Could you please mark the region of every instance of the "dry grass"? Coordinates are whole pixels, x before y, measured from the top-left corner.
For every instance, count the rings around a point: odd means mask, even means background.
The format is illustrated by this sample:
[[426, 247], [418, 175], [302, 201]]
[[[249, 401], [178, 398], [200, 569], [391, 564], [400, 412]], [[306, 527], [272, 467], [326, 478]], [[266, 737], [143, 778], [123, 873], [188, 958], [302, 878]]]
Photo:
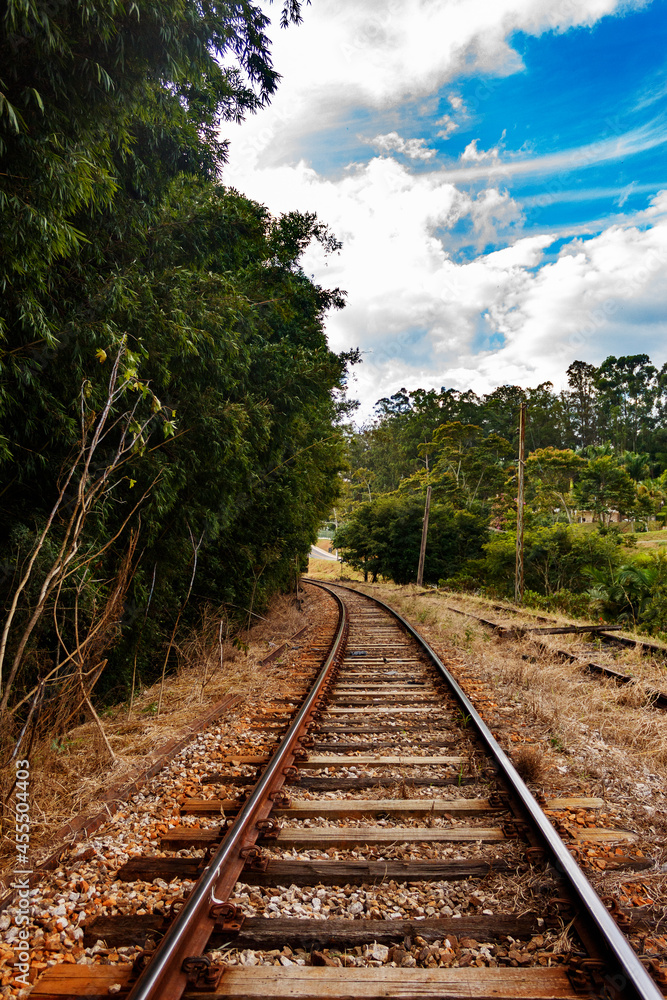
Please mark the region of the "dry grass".
[[519, 774], [525, 782], [537, 783], [542, 779], [544, 772], [542, 752], [536, 748], [529, 746], [525, 746], [518, 749], [513, 758], [513, 762]]
[[[297, 609], [293, 596], [276, 596], [265, 616], [250, 631], [247, 652], [235, 648], [228, 635], [223, 642], [221, 667], [218, 623], [224, 616], [224, 609], [205, 609], [201, 627], [185, 637], [178, 648], [179, 664], [177, 674], [167, 677], [159, 717], [157, 711], [160, 693], [159, 681], [135, 695], [130, 716], [126, 702], [109, 709], [102, 715], [102, 725], [117, 758], [112, 764], [96, 725], [90, 722], [72, 729], [59, 740], [44, 739], [31, 750], [31, 810], [34, 824], [31, 829], [31, 852], [35, 861], [59, 828], [82, 811], [93, 812], [103, 805], [97, 796], [121, 783], [152, 753], [173, 738], [187, 732], [191, 723], [227, 695], [240, 693], [248, 698], [258, 698], [271, 682], [271, 670], [258, 669], [258, 663], [275, 645], [292, 635], [307, 622], [306, 613]], [[0, 854], [0, 870], [11, 858], [11, 841], [4, 838]], [[1, 778], [9, 791], [9, 776], [15, 772], [10, 768]], [[305, 597], [306, 606], [311, 599], [310, 591]]]
[[331, 560], [316, 559], [310, 558], [306, 576], [325, 581], [338, 582], [363, 581], [363, 574], [346, 564], [342, 564]]
[[[540, 650], [532, 639], [501, 639], [473, 619], [446, 609], [453, 606], [496, 622], [502, 617], [490, 602], [441, 592], [422, 596], [415, 586], [354, 584], [355, 588], [386, 600], [420, 630], [460, 677], [484, 684], [498, 706], [489, 723], [501, 733], [501, 741], [516, 759], [517, 746], [525, 743], [534, 745], [543, 765], [542, 781], [556, 790], [580, 787], [583, 793], [613, 796], [623, 814], [631, 815], [646, 836], [660, 847], [667, 862], [667, 803], [667, 712], [644, 707], [645, 699], [640, 682], [622, 687], [584, 672], [581, 668]], [[663, 665], [631, 651], [626, 663], [633, 662], [636, 675], [645, 683], [665, 674]], [[519, 733], [519, 744], [509, 742], [509, 732]], [[615, 660], [616, 669], [627, 669]]]

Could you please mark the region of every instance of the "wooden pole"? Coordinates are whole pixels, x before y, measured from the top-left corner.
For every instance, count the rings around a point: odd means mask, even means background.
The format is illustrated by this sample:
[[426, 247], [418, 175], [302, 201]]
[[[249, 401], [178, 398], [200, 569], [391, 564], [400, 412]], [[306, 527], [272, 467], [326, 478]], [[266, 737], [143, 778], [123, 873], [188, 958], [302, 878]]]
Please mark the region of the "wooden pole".
[[524, 527], [524, 467], [525, 445], [526, 404], [522, 403], [520, 408], [519, 429], [518, 483], [517, 500], [516, 562], [515, 571], [515, 602], [520, 605], [523, 601], [524, 589], [524, 541], [523, 537]]
[[431, 495], [431, 485], [429, 484], [427, 488], [426, 499], [421, 541], [417, 579], [417, 586], [423, 586], [423, 580], [426, 545], [428, 529]]

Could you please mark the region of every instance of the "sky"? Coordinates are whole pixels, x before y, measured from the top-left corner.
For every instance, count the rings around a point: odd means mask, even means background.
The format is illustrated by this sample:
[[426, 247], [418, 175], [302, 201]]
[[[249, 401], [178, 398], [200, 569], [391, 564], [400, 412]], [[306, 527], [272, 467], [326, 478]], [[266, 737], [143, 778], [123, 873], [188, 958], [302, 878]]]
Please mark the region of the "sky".
[[566, 386], [566, 368], [575, 359], [599, 365], [607, 356], [646, 353], [660, 367], [667, 359], [667, 0], [315, 0], [303, 10], [303, 24], [279, 29], [280, 0], [268, 11], [274, 64], [283, 78], [270, 106], [238, 126], [225, 125], [231, 153], [222, 180], [278, 213], [293, 210], [315, 212], [344, 244], [340, 254], [326, 258], [318, 246], [307, 252], [303, 268], [320, 284], [347, 290], [347, 308], [328, 315], [327, 333], [332, 350], [361, 349], [363, 359], [350, 380], [349, 397], [358, 399], [357, 423], [370, 419], [375, 401], [404, 387], [490, 391], [502, 384], [533, 386], [550, 380], [557, 390]]

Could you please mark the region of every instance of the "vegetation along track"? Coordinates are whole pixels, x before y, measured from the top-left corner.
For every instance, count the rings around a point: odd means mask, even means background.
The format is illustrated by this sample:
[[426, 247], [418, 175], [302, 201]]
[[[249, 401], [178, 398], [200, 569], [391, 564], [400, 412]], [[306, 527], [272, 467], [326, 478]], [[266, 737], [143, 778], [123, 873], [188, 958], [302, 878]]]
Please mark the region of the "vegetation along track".
[[[56, 966], [36, 984], [33, 997], [129, 995], [130, 999], [194, 997], [205, 991], [223, 997], [434, 998], [661, 998], [666, 984], [656, 963], [648, 972], [468, 699], [425, 642], [398, 615], [381, 602], [338, 586], [328, 586], [341, 611], [334, 638], [309, 651], [323, 663], [298, 712], [275, 707], [257, 723], [266, 744], [281, 739], [273, 755], [237, 752], [219, 757], [203, 783], [214, 797], [185, 799], [183, 816], [209, 816], [212, 826], [184, 824], [164, 831], [161, 856], [131, 858], [115, 876], [119, 881], [189, 879], [206, 864], [189, 894], [173, 905], [171, 922], [153, 914], [107, 917], [85, 928], [88, 941], [103, 939], [107, 949], [152, 938], [159, 944], [131, 969], [130, 965]], [[582, 829], [579, 839], [623, 839], [623, 831]], [[600, 806], [597, 800], [549, 801], [549, 809]], [[204, 863], [191, 853], [208, 849]]]
[[[549, 626], [528, 626], [524, 623], [517, 625], [493, 621], [475, 614], [468, 610], [463, 610], [448, 605], [448, 610], [475, 620], [498, 635], [513, 638], [528, 636], [540, 646], [540, 636], [569, 635], [573, 637], [593, 636], [601, 645], [633, 650], [640, 653], [664, 657], [667, 653], [665, 647], [613, 634], [614, 625], [574, 625], [566, 626], [554, 622]], [[589, 648], [570, 650], [541, 647], [548, 652], [572, 663], [580, 665], [591, 674], [610, 679], [619, 684], [632, 684], [635, 679], [632, 675], [589, 659]], [[657, 709], [667, 709], [667, 691], [643, 685], [646, 704]], [[494, 610], [502, 612], [504, 616], [525, 613], [502, 605], [494, 605]], [[542, 616], [535, 616], [542, 623], [550, 620]]]

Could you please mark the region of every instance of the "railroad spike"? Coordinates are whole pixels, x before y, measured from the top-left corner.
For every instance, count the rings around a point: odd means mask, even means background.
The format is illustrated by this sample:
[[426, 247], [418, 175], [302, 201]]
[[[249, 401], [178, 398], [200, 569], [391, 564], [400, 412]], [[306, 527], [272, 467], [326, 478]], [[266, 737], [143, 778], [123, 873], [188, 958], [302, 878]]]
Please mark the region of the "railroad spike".
[[256, 822], [255, 827], [265, 839], [277, 839], [279, 833], [282, 827], [280, 823], [272, 819], [261, 819]]
[[213, 963], [208, 956], [198, 955], [196, 956], [189, 956], [184, 959], [181, 968], [188, 977], [188, 985], [190, 989], [199, 992], [215, 992], [226, 967], [223, 963]]
[[209, 908], [209, 917], [216, 921], [216, 930], [223, 932], [238, 932], [241, 928], [245, 920], [245, 915], [242, 911], [241, 908], [230, 902], [216, 902]]
[[245, 862], [244, 870], [261, 871], [266, 871], [269, 863], [269, 859], [265, 852], [256, 846], [252, 846], [243, 849], [239, 852], [240, 856]]
[[602, 901], [610, 912], [620, 929], [625, 930], [629, 929], [631, 925], [631, 920], [628, 914], [624, 911], [616, 898], [608, 895], [601, 897]]

